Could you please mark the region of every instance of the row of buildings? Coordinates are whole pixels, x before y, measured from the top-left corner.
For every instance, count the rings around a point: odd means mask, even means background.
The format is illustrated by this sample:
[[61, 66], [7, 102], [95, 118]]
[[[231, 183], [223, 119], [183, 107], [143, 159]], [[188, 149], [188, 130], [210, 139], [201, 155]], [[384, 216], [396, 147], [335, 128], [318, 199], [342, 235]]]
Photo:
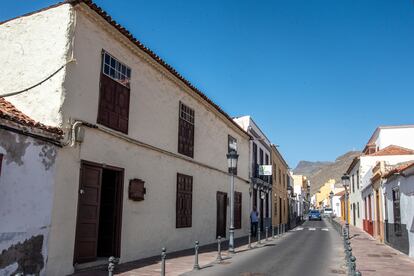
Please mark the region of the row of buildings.
[[[378, 240], [391, 246], [414, 258], [414, 125], [402, 125], [400, 126], [380, 126], [374, 132], [359, 156], [355, 157], [352, 162], [344, 173], [350, 175], [350, 182], [348, 190], [349, 196], [348, 207], [345, 198], [346, 192], [341, 183], [337, 183], [332, 179], [326, 183], [314, 197], [315, 203], [324, 206], [331, 206], [329, 194], [333, 191], [332, 207], [335, 214], [343, 219], [347, 219], [349, 223], [364, 230]], [[345, 218], [345, 208], [348, 208], [348, 218]]]
[[[288, 165], [281, 154], [250, 116], [232, 118], [217, 105], [91, 1], [70, 0], [5, 22], [0, 23], [0, 142], [0, 276], [16, 273], [62, 275], [106, 263], [108, 256], [120, 257], [122, 263], [157, 255], [164, 246], [171, 252], [191, 248], [196, 239], [202, 244], [214, 243], [217, 236], [228, 237], [229, 209], [228, 204], [230, 173], [235, 174], [235, 236], [240, 237], [248, 235], [250, 227], [249, 215], [254, 206], [258, 208], [261, 230], [293, 221], [308, 205], [309, 184], [303, 177], [294, 181]], [[229, 171], [225, 155], [235, 149], [239, 155], [237, 170]], [[270, 169], [270, 173], [259, 173], [263, 168]]]

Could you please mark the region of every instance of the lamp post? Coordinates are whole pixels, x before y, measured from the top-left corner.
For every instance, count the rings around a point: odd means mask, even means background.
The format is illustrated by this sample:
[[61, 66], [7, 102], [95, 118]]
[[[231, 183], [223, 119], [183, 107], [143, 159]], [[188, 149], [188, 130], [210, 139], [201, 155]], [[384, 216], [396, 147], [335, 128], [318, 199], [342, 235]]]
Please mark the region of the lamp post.
[[332, 213], [330, 215], [331, 219], [333, 216], [333, 200], [334, 194], [332, 190], [329, 195], [330, 201], [330, 206], [332, 210]]
[[229, 252], [234, 253], [234, 172], [237, 168], [237, 164], [238, 158], [239, 156], [235, 150], [231, 150], [227, 155], [228, 166], [230, 174], [230, 218], [229, 239]]
[[345, 225], [347, 238], [349, 238], [349, 232], [348, 213], [348, 206], [349, 194], [348, 190], [350, 178], [348, 174], [344, 174], [341, 178], [343, 187], [344, 187], [345, 191]]

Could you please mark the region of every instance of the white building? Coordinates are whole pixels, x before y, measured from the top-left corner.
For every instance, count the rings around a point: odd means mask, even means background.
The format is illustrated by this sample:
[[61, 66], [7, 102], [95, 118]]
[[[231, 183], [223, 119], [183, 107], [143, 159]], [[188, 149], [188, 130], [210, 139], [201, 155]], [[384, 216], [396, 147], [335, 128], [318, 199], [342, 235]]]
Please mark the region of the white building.
[[363, 151], [365, 154], [370, 154], [383, 149], [391, 145], [395, 145], [411, 149], [414, 149], [414, 125], [397, 125], [395, 126], [381, 126], [376, 129], [367, 143]]
[[237, 117], [233, 119], [240, 127], [250, 134], [252, 138], [249, 144], [250, 148], [249, 155], [249, 175], [252, 187], [251, 188], [252, 192], [251, 201], [251, 208], [256, 207], [259, 214], [259, 226], [260, 230], [270, 229], [271, 225], [272, 199], [271, 193], [272, 183], [272, 177], [259, 175], [259, 165], [272, 165], [271, 154], [271, 143], [264, 133], [253, 120], [250, 116], [243, 116], [241, 117]]
[[[222, 110], [150, 50], [137, 41], [130, 33], [111, 19], [105, 12], [90, 1], [68, 1], [0, 24], [0, 96], [13, 93], [6, 99], [35, 120], [62, 129], [65, 135], [54, 158], [54, 167], [45, 176], [50, 182], [42, 184], [48, 195], [41, 216], [48, 232], [42, 244], [44, 266], [40, 274], [55, 275], [67, 275], [78, 269], [102, 264], [111, 255], [118, 256], [123, 263], [146, 257], [159, 255], [161, 247], [166, 247], [171, 252], [193, 247], [194, 241], [199, 240], [201, 245], [215, 242], [217, 235], [226, 236], [229, 224], [227, 201], [229, 178], [226, 155], [236, 143], [240, 161], [235, 179], [236, 201], [236, 238], [247, 235], [249, 227], [249, 185], [250, 181], [249, 134], [241, 128]], [[5, 228], [13, 222], [10, 210], [1, 208], [1, 237], [17, 235], [21, 228]], [[18, 176], [3, 167], [3, 173], [11, 176], [1, 179], [1, 187], [11, 187]], [[25, 205], [39, 194], [26, 192], [19, 200], [20, 205]], [[40, 85], [14, 96], [13, 92], [23, 90], [36, 84]], [[0, 244], [4, 250], [13, 246], [12, 242]], [[36, 185], [40, 185], [41, 179], [32, 178]], [[259, 141], [260, 149], [265, 150], [264, 143]], [[5, 200], [1, 192], [0, 203]], [[38, 224], [29, 228], [42, 227]]]
[[406, 162], [408, 163], [397, 166], [393, 169], [384, 177], [385, 179], [382, 184], [385, 201], [384, 207], [385, 207], [384, 213], [386, 222], [385, 233], [385, 240], [388, 244], [413, 258], [414, 258], [414, 162]]
[[0, 275], [12, 275], [23, 272], [27, 275], [36, 275], [44, 270], [48, 249], [48, 241], [51, 225], [54, 183], [53, 177], [56, 171], [56, 156], [59, 148], [62, 131], [58, 128], [48, 127], [38, 123], [19, 111], [11, 104], [0, 97], [0, 227]]
[[409, 160], [413, 158], [409, 150], [414, 148], [414, 125], [403, 125], [399, 126], [379, 126], [374, 132], [364, 148], [362, 155], [354, 159], [347, 171], [351, 178], [350, 195], [350, 222], [358, 227], [363, 228], [363, 211], [365, 215], [365, 207], [363, 210], [363, 197], [370, 193], [369, 188], [372, 175], [372, 168], [376, 165], [377, 161], [385, 161], [390, 165]]

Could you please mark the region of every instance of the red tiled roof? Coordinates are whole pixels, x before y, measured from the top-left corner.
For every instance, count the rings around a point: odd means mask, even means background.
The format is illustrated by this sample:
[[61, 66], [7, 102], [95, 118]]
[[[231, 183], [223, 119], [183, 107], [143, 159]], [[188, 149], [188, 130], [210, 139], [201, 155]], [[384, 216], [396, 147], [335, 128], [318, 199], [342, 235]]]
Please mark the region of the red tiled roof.
[[39, 129], [55, 134], [62, 135], [63, 133], [62, 129], [55, 127], [47, 126], [38, 122], [37, 122], [19, 110], [12, 104], [3, 98], [0, 98], [0, 118], [2, 118], [16, 123], [24, 126], [31, 127]]
[[404, 164], [398, 165], [392, 169], [384, 175], [384, 178], [387, 178], [391, 176], [396, 173], [400, 173], [413, 166], [414, 166], [414, 161], [410, 161], [405, 163]]
[[368, 156], [378, 156], [397, 155], [409, 155], [414, 154], [414, 150], [409, 149], [402, 147], [394, 145], [390, 145], [383, 149], [371, 154], [367, 155]]

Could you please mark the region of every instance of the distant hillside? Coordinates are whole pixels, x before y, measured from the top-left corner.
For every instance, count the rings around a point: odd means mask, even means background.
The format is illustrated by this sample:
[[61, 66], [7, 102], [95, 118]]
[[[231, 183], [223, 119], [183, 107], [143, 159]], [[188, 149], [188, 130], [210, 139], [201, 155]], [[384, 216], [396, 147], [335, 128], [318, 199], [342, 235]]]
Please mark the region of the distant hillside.
[[316, 172], [330, 164], [332, 164], [332, 162], [322, 162], [318, 161], [314, 162], [308, 161], [300, 161], [295, 169], [293, 170], [294, 174], [305, 175], [307, 175], [306, 176], [315, 174]]
[[340, 156], [333, 162], [320, 162], [300, 161], [295, 169], [293, 170], [294, 174], [301, 174], [306, 176], [309, 178], [311, 185], [311, 194], [313, 194], [325, 183], [330, 179], [334, 179], [339, 183], [341, 177], [346, 171], [353, 159], [361, 154], [359, 151], [351, 151]]

